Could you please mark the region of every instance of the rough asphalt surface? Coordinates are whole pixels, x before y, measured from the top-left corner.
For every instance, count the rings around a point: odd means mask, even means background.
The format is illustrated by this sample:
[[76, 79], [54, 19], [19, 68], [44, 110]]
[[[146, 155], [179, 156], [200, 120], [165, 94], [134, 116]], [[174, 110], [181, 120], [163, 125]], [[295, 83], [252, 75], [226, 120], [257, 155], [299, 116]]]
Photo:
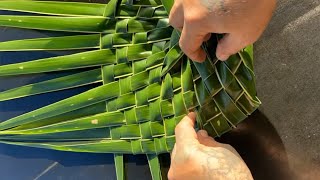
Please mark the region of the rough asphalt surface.
[[271, 23], [261, 39], [256, 43], [255, 50], [255, 69], [257, 77], [257, 85], [259, 97], [263, 103], [260, 109], [275, 128], [284, 144], [288, 158], [289, 165], [292, 170], [297, 173], [299, 179], [318, 179], [320, 176], [319, 172], [320, 164], [320, 0], [279, 0], [277, 9]]

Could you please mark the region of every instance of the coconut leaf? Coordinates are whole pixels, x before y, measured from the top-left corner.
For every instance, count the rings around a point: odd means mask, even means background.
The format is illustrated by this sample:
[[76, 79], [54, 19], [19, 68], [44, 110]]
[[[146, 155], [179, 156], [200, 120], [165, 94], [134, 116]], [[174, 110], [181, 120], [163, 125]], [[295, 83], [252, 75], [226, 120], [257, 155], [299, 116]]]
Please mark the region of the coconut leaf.
[[58, 115], [75, 110], [103, 101], [113, 98], [117, 97], [119, 94], [118, 81], [113, 83], [107, 84], [88, 91], [83, 93], [58, 102], [45, 107], [25, 114], [11, 119], [7, 121], [0, 123], [0, 129], [2, 130], [14, 127], [20, 125], [37, 121]]
[[8, 76], [24, 74], [29, 74], [47, 72], [58, 71], [81, 68], [90, 67], [100, 66], [104, 64], [112, 64], [116, 62], [116, 50], [104, 49], [106, 50], [101, 50], [91, 51], [63, 56], [54, 57], [19, 63], [0, 66], [0, 76]]
[[58, 78], [33, 84], [28, 85], [12, 89], [2, 92], [0, 92], [0, 101], [4, 101], [23, 97], [34, 95], [51, 92], [82, 86], [99, 82], [101, 82], [101, 69], [96, 69], [88, 71], [87, 71], [71, 75]]
[[32, 39], [27, 39], [4, 42], [0, 42], [0, 51], [20, 51], [53, 50], [62, 50], [77, 49], [81, 49], [100, 48], [100, 35], [98, 34], [95, 34], [91, 35], [79, 35], [75, 36], [55, 37], [44, 38]]
[[114, 161], [116, 170], [117, 180], [123, 180], [125, 179], [124, 170], [124, 163], [123, 154], [114, 154]]
[[162, 180], [162, 176], [161, 173], [159, 160], [157, 155], [151, 154], [147, 154], [147, 158], [149, 163], [149, 166], [151, 171], [151, 175], [153, 180]]
[[82, 32], [94, 33], [95, 32], [102, 32], [105, 27], [110, 23], [114, 23], [110, 21], [103, 17], [66, 17], [44, 16], [28, 16], [6, 15], [0, 15], [0, 24], [1, 26], [21, 28], [31, 29], [48, 30], [59, 31]]
[[[53, 31], [61, 31], [62, 36], [19, 40], [0, 42], [0, 51], [61, 50], [80, 49], [84, 52], [74, 54], [33, 60], [25, 62], [8, 64], [0, 66], [0, 77], [69, 70], [90, 67], [99, 68], [61, 77], [0, 92], [0, 101], [66, 89], [98, 82], [104, 83], [85, 92], [0, 123], [0, 142], [9, 144], [67, 151], [101, 153], [115, 153], [114, 157], [118, 179], [125, 179], [124, 170], [123, 154], [147, 154], [148, 160], [153, 180], [162, 178], [157, 154], [170, 152], [175, 144], [174, 128], [190, 110], [196, 111], [198, 128], [207, 130], [212, 137], [220, 136], [235, 127], [261, 104], [256, 96], [255, 81], [253, 66], [253, 49], [250, 45], [224, 62], [219, 62], [215, 56], [218, 35], [213, 34], [211, 39], [202, 46], [208, 55], [204, 63], [193, 62], [180, 50], [179, 43], [180, 33], [169, 26], [168, 15], [174, 0], [112, 0], [107, 4], [45, 1], [0, 1], [0, 9], [22, 12], [30, 12], [40, 15], [0, 15], [0, 26]], [[77, 36], [64, 35], [63, 32], [77, 32]]]
[[0, 9], [3, 10], [7, 10], [23, 12], [37, 13], [41, 14], [58, 15], [68, 15], [89, 16], [102, 16], [104, 12], [105, 8], [106, 5], [102, 4], [87, 3], [73, 2], [64, 2], [44, 1], [33, 1], [5, 0], [0, 2]]

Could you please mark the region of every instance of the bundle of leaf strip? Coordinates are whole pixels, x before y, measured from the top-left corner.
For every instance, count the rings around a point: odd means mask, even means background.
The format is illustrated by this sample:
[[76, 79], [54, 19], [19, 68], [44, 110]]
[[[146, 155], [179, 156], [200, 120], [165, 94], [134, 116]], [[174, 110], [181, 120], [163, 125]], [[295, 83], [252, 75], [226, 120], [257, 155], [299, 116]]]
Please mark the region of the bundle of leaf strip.
[[192, 109], [198, 112], [197, 120], [199, 127], [208, 131], [211, 136], [219, 136], [234, 127], [256, 109], [260, 103], [256, 95], [253, 67], [252, 45], [229, 58], [225, 63], [214, 58], [215, 36], [203, 46], [207, 50], [208, 58], [203, 64], [195, 63], [188, 59], [179, 48], [179, 33], [168, 24], [168, 11], [173, 4], [173, 0], [134, 0], [111, 0], [108, 4], [43, 1], [20, 1], [6, 0], [0, 2], [0, 9], [4, 10], [35, 13], [37, 16], [23, 15], [0, 15], [0, 26], [64, 32], [78, 32], [79, 35], [17, 40], [0, 43], [0, 51], [40, 51], [81, 49], [86, 51], [80, 53], [0, 66], [0, 76], [9, 76], [38, 73], [64, 71], [83, 68], [82, 72], [5, 91], [0, 93], [0, 101], [4, 101], [44, 93], [82, 86], [103, 81], [103, 85], [47, 106], [0, 123], [0, 141], [3, 143], [67, 151], [101, 153], [114, 153], [118, 179], [124, 179], [123, 164], [123, 154], [147, 154], [153, 179], [161, 179], [157, 154], [170, 152], [175, 144], [174, 130], [177, 123]]

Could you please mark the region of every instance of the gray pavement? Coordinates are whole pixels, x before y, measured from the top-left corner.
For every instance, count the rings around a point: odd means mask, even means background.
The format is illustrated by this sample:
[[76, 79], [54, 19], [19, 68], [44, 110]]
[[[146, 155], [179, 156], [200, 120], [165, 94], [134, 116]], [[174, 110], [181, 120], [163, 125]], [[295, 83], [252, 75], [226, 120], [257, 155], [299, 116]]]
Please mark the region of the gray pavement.
[[320, 161], [320, 0], [278, 0], [278, 7], [270, 25], [262, 37], [255, 45], [255, 69], [257, 77], [257, 85], [259, 97], [263, 103], [260, 109], [266, 116], [275, 128], [284, 144], [287, 154], [290, 167], [295, 172], [298, 179], [319, 179]]

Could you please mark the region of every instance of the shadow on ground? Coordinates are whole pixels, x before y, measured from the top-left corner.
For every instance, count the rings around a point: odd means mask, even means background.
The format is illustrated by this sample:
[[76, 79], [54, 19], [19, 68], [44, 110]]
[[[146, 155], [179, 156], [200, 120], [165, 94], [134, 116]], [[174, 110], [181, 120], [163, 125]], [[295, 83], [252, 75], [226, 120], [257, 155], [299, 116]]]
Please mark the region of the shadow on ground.
[[283, 143], [281, 139], [276, 130], [264, 114], [259, 111], [256, 111], [243, 122], [239, 124], [237, 128], [217, 139], [218, 141], [232, 145], [239, 153], [242, 157], [250, 169], [253, 175], [254, 179], [262, 180], [279, 179], [292, 179], [292, 174], [289, 167], [288, 159], [286, 151]]

